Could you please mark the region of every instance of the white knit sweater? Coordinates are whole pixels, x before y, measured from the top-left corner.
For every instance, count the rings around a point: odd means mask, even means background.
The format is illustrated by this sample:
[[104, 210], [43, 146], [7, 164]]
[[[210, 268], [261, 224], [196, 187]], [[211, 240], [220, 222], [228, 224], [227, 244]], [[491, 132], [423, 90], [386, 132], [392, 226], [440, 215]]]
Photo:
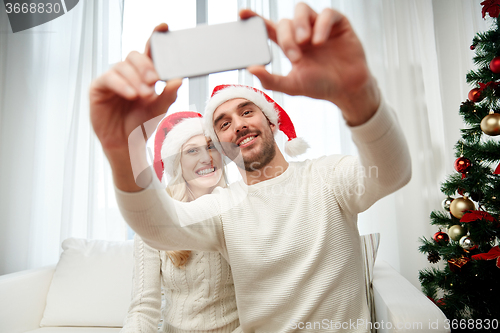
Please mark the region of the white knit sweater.
[[[221, 252], [228, 260], [232, 268], [241, 328], [245, 332], [368, 332], [369, 311], [366, 303], [360, 241], [357, 225], [357, 214], [365, 210], [382, 197], [400, 188], [409, 181], [411, 170], [410, 158], [406, 142], [393, 113], [384, 103], [367, 123], [350, 129], [358, 150], [360, 158], [336, 155], [290, 164], [284, 173], [272, 179], [248, 187], [242, 181], [232, 185], [227, 189], [219, 189], [190, 203], [175, 202], [160, 190], [148, 189], [135, 193], [117, 192], [117, 199], [127, 222], [153, 247], [164, 249], [188, 249]], [[180, 221], [197, 222], [184, 226]]]
[[[175, 333], [203, 333], [207, 332], [220, 333], [233, 332], [239, 325], [233, 281], [230, 267], [226, 260], [218, 252], [192, 252], [185, 266], [181, 268], [175, 267], [165, 252], [154, 249], [144, 243], [140, 237], [136, 235], [134, 239], [134, 271], [132, 299], [122, 333], [157, 333], [160, 317], [163, 318], [162, 332]], [[161, 309], [161, 286], [164, 290], [165, 306]]]

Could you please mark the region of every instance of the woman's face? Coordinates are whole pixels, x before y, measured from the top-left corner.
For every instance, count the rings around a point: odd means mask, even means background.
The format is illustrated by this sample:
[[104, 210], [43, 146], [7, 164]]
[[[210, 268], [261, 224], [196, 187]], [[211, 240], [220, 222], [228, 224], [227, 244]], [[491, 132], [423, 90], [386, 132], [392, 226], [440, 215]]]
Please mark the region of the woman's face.
[[218, 185], [222, 176], [222, 158], [220, 154], [215, 148], [211, 142], [207, 143], [207, 140], [204, 135], [197, 135], [188, 140], [182, 147], [181, 158], [180, 162], [181, 164], [183, 178], [184, 178], [192, 190], [199, 192], [205, 192], [210, 193], [213, 187]]

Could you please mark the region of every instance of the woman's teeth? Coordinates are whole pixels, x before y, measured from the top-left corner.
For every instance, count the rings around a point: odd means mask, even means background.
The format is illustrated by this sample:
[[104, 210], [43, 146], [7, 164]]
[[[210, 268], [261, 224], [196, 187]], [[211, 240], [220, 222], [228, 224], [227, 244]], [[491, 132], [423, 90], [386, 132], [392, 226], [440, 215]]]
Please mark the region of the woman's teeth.
[[206, 175], [215, 171], [215, 168], [207, 168], [209, 169], [204, 169], [200, 171], [197, 172], [197, 174], [201, 176]]

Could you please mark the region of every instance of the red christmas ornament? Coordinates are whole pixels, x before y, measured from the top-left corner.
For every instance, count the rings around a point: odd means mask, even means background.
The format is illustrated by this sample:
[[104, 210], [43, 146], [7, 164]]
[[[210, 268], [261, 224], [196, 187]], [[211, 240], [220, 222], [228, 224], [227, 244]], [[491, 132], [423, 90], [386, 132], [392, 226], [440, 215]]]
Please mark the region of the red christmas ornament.
[[492, 59], [489, 65], [490, 70], [494, 73], [500, 73], [500, 57], [496, 57]]
[[434, 234], [433, 239], [440, 245], [446, 245], [449, 241], [449, 236], [445, 233], [441, 231], [439, 231]]
[[475, 45], [471, 45], [470, 48], [470, 50], [474, 50], [476, 46]]
[[469, 92], [468, 97], [468, 99], [474, 102], [479, 102], [482, 98], [481, 93], [481, 89], [479, 88], [474, 88]]
[[464, 157], [460, 157], [455, 161], [454, 166], [456, 170], [457, 171], [463, 174], [467, 172], [470, 169], [471, 165], [471, 161], [468, 159]]

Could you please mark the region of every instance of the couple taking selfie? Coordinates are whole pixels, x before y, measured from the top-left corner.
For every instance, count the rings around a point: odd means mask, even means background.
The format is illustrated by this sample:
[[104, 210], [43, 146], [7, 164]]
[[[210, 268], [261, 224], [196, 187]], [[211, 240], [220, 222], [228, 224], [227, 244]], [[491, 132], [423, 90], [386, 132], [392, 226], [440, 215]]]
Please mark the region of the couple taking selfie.
[[[136, 51], [93, 82], [90, 92], [91, 122], [112, 168], [117, 200], [122, 214], [135, 233], [135, 263], [132, 302], [123, 330], [127, 332], [155, 332], [161, 317], [164, 332], [273, 332], [316, 331], [369, 332], [369, 327], [355, 323], [371, 321], [365, 289], [361, 242], [357, 226], [357, 214], [365, 210], [378, 200], [404, 186], [411, 178], [411, 164], [407, 144], [394, 113], [382, 97], [375, 79], [369, 71], [362, 45], [344, 15], [330, 8], [317, 13], [304, 3], [298, 3], [293, 19], [284, 19], [277, 23], [265, 19], [269, 39], [279, 45], [293, 66], [287, 77], [271, 74], [262, 66], [249, 66], [248, 71], [257, 77], [265, 89], [329, 101], [338, 106], [352, 134], [360, 156], [331, 155], [300, 162], [288, 162], [274, 140], [274, 134], [282, 130], [289, 138], [285, 151], [290, 155], [300, 155], [308, 145], [296, 138], [292, 123], [282, 108], [264, 93], [252, 87], [236, 85], [216, 86], [202, 116], [192, 112], [169, 113], [168, 109], [175, 100], [181, 79], [169, 80], [161, 95], [154, 92], [154, 84], [159, 79], [151, 59], [149, 42], [143, 55]], [[137, 184], [130, 158], [147, 163], [145, 141], [129, 148], [129, 134], [147, 122], [166, 113], [156, 130], [154, 166], [141, 173], [141, 187]], [[224, 174], [224, 159], [234, 160], [243, 179], [227, 185]], [[377, 167], [378, 177], [365, 177], [362, 170]], [[241, 10], [240, 17], [244, 19], [258, 15], [249, 10]], [[166, 305], [161, 309], [161, 290], [162, 286]], [[154, 30], [165, 31], [169, 28], [163, 23]]]

